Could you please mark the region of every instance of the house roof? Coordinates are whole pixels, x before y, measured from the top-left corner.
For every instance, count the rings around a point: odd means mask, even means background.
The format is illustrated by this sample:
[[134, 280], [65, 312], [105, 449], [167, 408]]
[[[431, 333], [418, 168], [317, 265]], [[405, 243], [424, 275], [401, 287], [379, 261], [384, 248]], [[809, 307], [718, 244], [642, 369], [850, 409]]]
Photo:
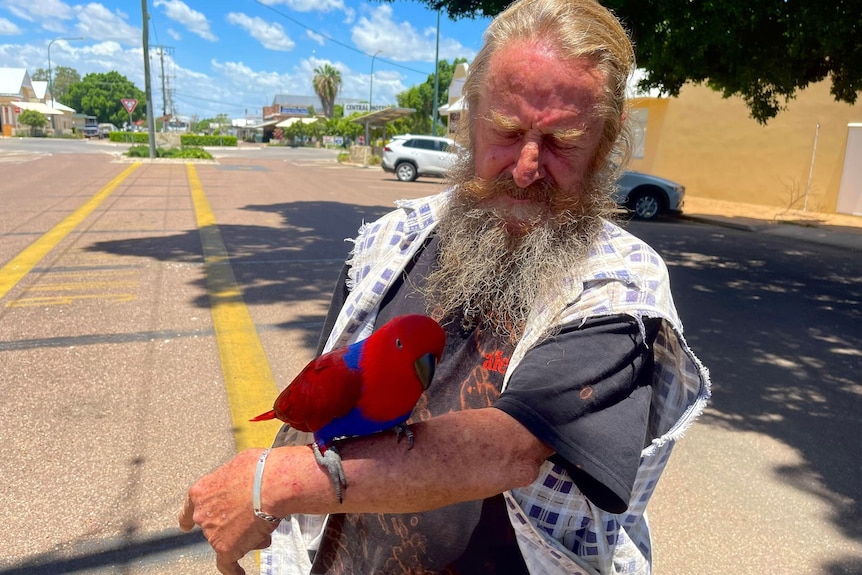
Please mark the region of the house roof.
[[30, 83], [26, 68], [22, 68], [0, 67], [0, 95], [13, 96], [21, 96], [23, 86], [30, 86]]
[[45, 100], [48, 93], [48, 81], [30, 81], [33, 88], [36, 98], [41, 101]]

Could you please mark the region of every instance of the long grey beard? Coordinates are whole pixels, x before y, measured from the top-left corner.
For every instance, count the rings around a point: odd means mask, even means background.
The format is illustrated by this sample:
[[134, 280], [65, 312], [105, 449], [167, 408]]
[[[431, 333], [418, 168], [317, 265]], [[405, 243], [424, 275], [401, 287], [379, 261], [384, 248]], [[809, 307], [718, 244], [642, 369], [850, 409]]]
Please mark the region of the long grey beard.
[[551, 305], [564, 304], [569, 292], [562, 283], [568, 278], [576, 277], [585, 262], [590, 248], [603, 226], [602, 218], [608, 214], [608, 204], [603, 201], [582, 205], [580, 213], [564, 212], [533, 228], [525, 235], [514, 235], [508, 232], [502, 219], [491, 210], [474, 207], [476, 200], [468, 194], [457, 193], [437, 228], [440, 244], [438, 267], [429, 275], [424, 292], [428, 302], [429, 314], [451, 319], [461, 316], [463, 329], [480, 327], [515, 342], [521, 337], [527, 320], [536, 302], [540, 300]]

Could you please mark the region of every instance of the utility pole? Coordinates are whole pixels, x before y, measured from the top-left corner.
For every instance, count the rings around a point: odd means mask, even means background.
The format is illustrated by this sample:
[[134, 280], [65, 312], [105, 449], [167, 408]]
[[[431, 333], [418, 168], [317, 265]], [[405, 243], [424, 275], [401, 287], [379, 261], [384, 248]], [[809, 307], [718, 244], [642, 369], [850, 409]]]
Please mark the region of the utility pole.
[[[168, 46], [160, 45], [153, 47], [159, 50], [161, 77], [162, 103], [163, 117], [173, 116], [174, 112], [171, 96], [168, 86], [168, 79], [165, 73], [165, 64], [164, 59], [166, 54], [172, 57], [173, 53], [173, 48]], [[167, 125], [163, 121], [162, 131], [167, 131]]]
[[432, 100], [432, 104], [433, 110], [432, 115], [433, 119], [432, 124], [432, 135], [437, 136], [438, 110], [439, 78], [439, 48], [440, 26], [440, 11], [438, 8], [437, 15], [436, 42], [435, 55], [434, 89]]
[[142, 42], [144, 62], [145, 93], [147, 112], [147, 122], [149, 139], [149, 155], [151, 159], [156, 157], [156, 152], [154, 126], [154, 121], [152, 109], [152, 96], [150, 78], [149, 51], [148, 32], [148, 23], [147, 0], [141, 0], [142, 8]]

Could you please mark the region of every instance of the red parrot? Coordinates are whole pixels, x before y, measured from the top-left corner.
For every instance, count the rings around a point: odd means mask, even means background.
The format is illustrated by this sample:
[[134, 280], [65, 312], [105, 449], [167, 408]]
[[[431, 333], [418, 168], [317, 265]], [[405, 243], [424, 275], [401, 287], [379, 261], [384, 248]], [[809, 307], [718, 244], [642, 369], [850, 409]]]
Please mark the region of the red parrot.
[[362, 341], [330, 351], [311, 361], [277, 397], [273, 409], [252, 419], [258, 421], [277, 418], [297, 430], [314, 433], [312, 446], [317, 463], [329, 470], [338, 498], [342, 501], [342, 491], [347, 485], [339, 454], [332, 442], [337, 438], [367, 435], [390, 429], [397, 430], [399, 442], [402, 432], [409, 438], [408, 450], [413, 444], [413, 435], [405, 423], [423, 392], [430, 384], [445, 345], [445, 334], [437, 322], [424, 315], [397, 316]]

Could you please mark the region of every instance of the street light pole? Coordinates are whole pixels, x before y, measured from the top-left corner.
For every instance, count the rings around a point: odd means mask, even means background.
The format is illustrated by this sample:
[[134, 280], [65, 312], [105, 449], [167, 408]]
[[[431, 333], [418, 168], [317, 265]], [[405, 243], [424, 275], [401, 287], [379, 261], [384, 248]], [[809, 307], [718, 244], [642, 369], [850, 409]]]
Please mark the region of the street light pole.
[[[372, 57], [371, 64], [370, 80], [369, 97], [369, 108], [368, 113], [371, 114], [372, 113], [373, 93], [373, 84], [374, 62], [376, 58], [382, 51], [380, 48]], [[365, 135], [366, 145], [370, 146], [370, 136], [369, 123], [370, 122], [366, 121], [366, 131]]]
[[[53, 91], [53, 77], [51, 59], [51, 47], [54, 42], [61, 40], [68, 41], [83, 40], [86, 38], [80, 37], [75, 37], [73, 38], [56, 38], [50, 41], [48, 45], [48, 63], [49, 71], [48, 90], [51, 95], [51, 108], [54, 108], [55, 97]], [[54, 114], [51, 114], [51, 126], [52, 132], [55, 128], [54, 119]]]

